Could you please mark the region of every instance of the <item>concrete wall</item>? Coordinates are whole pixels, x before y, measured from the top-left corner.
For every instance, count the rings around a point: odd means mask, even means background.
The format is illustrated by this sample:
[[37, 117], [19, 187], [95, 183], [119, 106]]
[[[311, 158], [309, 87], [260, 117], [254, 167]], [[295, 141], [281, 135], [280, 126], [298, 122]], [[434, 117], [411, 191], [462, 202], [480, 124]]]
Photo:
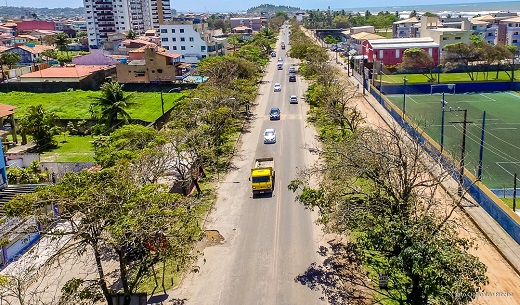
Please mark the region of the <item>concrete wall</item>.
[[25, 168], [29, 166], [33, 161], [40, 161], [40, 154], [36, 153], [7, 153], [5, 154], [7, 161], [7, 165], [10, 166], [15, 166], [21, 168]]

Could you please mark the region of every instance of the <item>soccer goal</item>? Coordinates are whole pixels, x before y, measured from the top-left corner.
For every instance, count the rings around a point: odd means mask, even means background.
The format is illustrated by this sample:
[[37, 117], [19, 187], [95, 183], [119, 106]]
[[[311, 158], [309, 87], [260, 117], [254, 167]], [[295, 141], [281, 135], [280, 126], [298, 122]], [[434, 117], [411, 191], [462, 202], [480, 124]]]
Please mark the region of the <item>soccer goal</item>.
[[449, 94], [455, 94], [456, 92], [456, 84], [432, 84], [430, 93], [431, 95], [436, 94], [448, 93]]

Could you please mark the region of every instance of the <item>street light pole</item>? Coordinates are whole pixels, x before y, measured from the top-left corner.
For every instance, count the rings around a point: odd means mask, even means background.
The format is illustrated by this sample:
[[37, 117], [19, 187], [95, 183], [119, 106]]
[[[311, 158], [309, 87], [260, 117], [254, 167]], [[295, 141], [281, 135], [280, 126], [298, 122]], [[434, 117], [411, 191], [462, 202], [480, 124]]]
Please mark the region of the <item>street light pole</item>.
[[408, 81], [406, 77], [403, 78], [404, 86], [403, 103], [403, 119], [406, 113], [406, 97], [407, 83]]

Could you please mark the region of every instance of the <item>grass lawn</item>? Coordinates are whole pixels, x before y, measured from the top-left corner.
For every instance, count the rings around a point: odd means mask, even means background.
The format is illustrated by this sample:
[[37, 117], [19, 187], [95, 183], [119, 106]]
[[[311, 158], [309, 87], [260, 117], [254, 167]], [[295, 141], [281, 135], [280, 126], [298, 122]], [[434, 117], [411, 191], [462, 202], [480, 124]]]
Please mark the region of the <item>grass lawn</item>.
[[[18, 107], [15, 111], [15, 116], [19, 118], [23, 116], [28, 107], [34, 105], [42, 104], [44, 109], [55, 112], [60, 119], [89, 119], [91, 116], [89, 110], [90, 105], [94, 101], [93, 97], [97, 96], [101, 93], [94, 91], [83, 91], [79, 90], [77, 91], [54, 93], [40, 93], [18, 92], [0, 93], [0, 102]], [[137, 104], [127, 110], [133, 119], [140, 119], [144, 121], [152, 122], [162, 115], [160, 92], [134, 92], [134, 100]], [[179, 100], [185, 95], [182, 93], [163, 93], [165, 111], [169, 109]]]
[[40, 157], [42, 162], [94, 162], [94, 147], [92, 143], [91, 143], [95, 138], [91, 136], [67, 136], [66, 139], [62, 136], [55, 136], [54, 138], [58, 143], [58, 148], [48, 152], [43, 153]]
[[[513, 209], [513, 198], [500, 198], [502, 201], [512, 209]], [[516, 211], [519, 211], [520, 209], [520, 198], [516, 198]]]
[[[426, 76], [422, 74], [394, 74], [392, 75], [383, 75], [383, 82], [387, 83], [398, 84], [403, 84], [403, 79], [406, 75], [409, 84], [416, 83], [428, 83]], [[472, 82], [469, 77], [468, 73], [440, 73], [440, 83], [463, 82]], [[475, 74], [476, 82], [481, 81], [510, 81], [510, 76], [504, 71], [499, 71], [498, 78], [496, 80], [496, 71], [491, 71], [488, 76], [488, 79], [486, 79], [485, 73], [481, 72]], [[520, 76], [518, 76], [518, 73], [515, 73], [515, 80], [520, 80]], [[434, 75], [435, 79], [437, 79], [437, 75], [435, 72]]]

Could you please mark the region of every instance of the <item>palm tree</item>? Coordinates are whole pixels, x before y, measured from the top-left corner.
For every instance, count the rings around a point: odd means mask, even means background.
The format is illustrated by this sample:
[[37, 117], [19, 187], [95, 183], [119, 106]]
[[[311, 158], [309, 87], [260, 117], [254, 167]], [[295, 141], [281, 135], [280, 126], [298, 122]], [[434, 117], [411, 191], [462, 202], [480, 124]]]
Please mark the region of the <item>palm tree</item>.
[[133, 94], [127, 94], [126, 96], [123, 90], [123, 86], [116, 82], [111, 81], [109, 82], [105, 82], [101, 87], [101, 96], [93, 98], [97, 101], [93, 105], [100, 107], [100, 118], [106, 125], [108, 131], [111, 131], [112, 127], [116, 124], [118, 119], [120, 119], [126, 124], [131, 118], [125, 109], [136, 103], [132, 102]]
[[15, 65], [22, 60], [21, 55], [15, 52], [5, 52], [1, 54], [0, 57], [1, 64], [7, 64], [10, 70], [14, 64]]
[[50, 58], [55, 59], [58, 57], [57, 51], [53, 49], [50, 49], [43, 51], [41, 54], [46, 57], [46, 60], [48, 63]]
[[54, 40], [55, 45], [57, 46], [60, 51], [66, 51], [68, 56], [68, 44], [70, 43], [70, 39], [68, 35], [65, 33], [60, 33], [58, 34], [57, 34]]
[[130, 29], [127, 34], [127, 36], [126, 34], [127, 39], [135, 39], [137, 36], [137, 32], [136, 32], [131, 29]]

